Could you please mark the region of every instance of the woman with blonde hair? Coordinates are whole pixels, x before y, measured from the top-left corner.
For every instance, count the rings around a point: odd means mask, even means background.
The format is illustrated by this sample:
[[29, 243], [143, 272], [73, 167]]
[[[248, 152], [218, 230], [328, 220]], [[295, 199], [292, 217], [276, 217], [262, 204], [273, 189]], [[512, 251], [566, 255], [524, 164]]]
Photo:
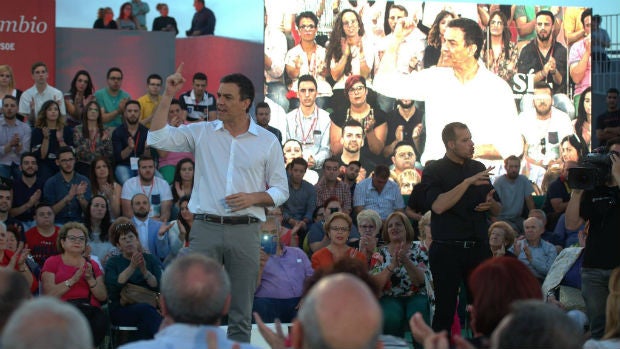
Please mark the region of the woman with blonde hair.
[[11, 66], [4, 64], [6, 65], [0, 65], [0, 101], [2, 101], [6, 95], [11, 95], [17, 99], [17, 103], [19, 106], [19, 100], [21, 96], [22, 91], [15, 88], [15, 80], [13, 70]]
[[488, 229], [489, 240], [489, 244], [493, 257], [508, 256], [512, 257], [516, 257], [513, 253], [507, 250], [513, 245], [517, 234], [510, 224], [503, 221], [497, 221], [492, 224]]
[[357, 217], [356, 217], [358, 229], [360, 234], [359, 246], [359, 250], [365, 254], [369, 258], [375, 253], [379, 242], [382, 225], [382, 221], [379, 214], [375, 211], [370, 209], [365, 209], [358, 213]]

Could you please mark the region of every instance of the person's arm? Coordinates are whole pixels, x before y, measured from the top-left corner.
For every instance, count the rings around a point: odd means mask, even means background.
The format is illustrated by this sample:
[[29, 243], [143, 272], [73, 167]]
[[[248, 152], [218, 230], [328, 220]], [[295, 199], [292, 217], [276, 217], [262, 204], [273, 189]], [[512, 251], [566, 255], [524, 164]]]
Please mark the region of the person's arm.
[[168, 113], [172, 100], [177, 93], [178, 93], [185, 82], [185, 78], [182, 76], [183, 64], [182, 62], [177, 68], [174, 74], [168, 76], [165, 82], [165, 90], [158, 105], [153, 114], [150, 131], [156, 131], [162, 129], [167, 125]]
[[577, 230], [580, 226], [584, 224], [584, 219], [580, 215], [580, 206], [583, 194], [583, 190], [577, 189], [573, 189], [571, 192], [571, 196], [566, 208], [565, 213], [565, 226], [567, 230]]
[[372, 131], [366, 133], [366, 139], [368, 142], [369, 148], [371, 152], [377, 155], [381, 154], [385, 145], [386, 135], [387, 137], [387, 122], [383, 122], [385, 123], [375, 127]]
[[572, 61], [573, 53], [575, 53], [575, 58], [579, 57], [578, 56], [576, 49], [581, 48], [576, 45], [571, 48], [571, 62], [569, 69], [570, 76], [575, 83], [580, 83], [583, 79], [587, 70], [591, 55], [591, 44], [590, 37], [584, 38], [584, 45], [585, 51], [580, 53], [582, 54], [577, 62]]
[[333, 122], [332, 122], [330, 126], [330, 148], [333, 155], [338, 155], [342, 154], [343, 146], [340, 141], [341, 141], [342, 133], [342, 128], [337, 125]]
[[39, 202], [40, 198], [41, 200], [42, 193], [41, 189], [39, 189], [35, 191], [35, 192], [24, 204], [10, 209], [9, 214], [11, 217], [15, 217], [20, 215], [27, 211], [31, 208], [35, 207]]
[[115, 182], [111, 185], [113, 185], [113, 197], [108, 198], [109, 201], [111, 206], [111, 211], [114, 216], [115, 217], [119, 217], [121, 214], [121, 185]]
[[159, 220], [163, 223], [167, 222], [168, 221], [170, 217], [172, 204], [172, 200], [163, 200], [161, 203]]
[[517, 32], [520, 38], [521, 37], [522, 37], [530, 35], [534, 30], [536, 23], [536, 18], [531, 19], [533, 20], [527, 21], [527, 17], [524, 15], [516, 18], [515, 23], [517, 28]]
[[495, 167], [490, 167], [466, 179], [449, 191], [439, 194], [438, 196], [432, 204], [432, 210], [437, 214], [442, 214], [454, 206], [462, 197], [470, 185], [485, 185], [489, 184], [489, 174]]
[[535, 203], [532, 195], [526, 195], [525, 198], [525, 203], [528, 210], [532, 210], [536, 208], [535, 205]]

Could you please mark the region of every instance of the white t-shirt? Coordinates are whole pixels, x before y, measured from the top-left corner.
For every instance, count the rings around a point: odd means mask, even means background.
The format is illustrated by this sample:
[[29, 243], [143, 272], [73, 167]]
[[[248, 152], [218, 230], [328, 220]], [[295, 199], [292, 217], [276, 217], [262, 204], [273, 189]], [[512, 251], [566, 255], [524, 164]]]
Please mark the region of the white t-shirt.
[[146, 195], [149, 199], [151, 209], [148, 217], [158, 217], [161, 213], [161, 203], [164, 201], [172, 201], [172, 194], [169, 186], [166, 181], [158, 177], [154, 177], [152, 185], [146, 186], [141, 185], [139, 176], [130, 178], [123, 184], [121, 197], [122, 199], [131, 200], [134, 195], [142, 193]]

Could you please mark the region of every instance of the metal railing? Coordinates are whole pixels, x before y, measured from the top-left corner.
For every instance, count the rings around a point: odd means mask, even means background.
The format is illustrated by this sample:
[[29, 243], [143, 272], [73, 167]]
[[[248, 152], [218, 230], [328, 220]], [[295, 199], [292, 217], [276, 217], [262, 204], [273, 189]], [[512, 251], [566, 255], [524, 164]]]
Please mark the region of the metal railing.
[[611, 39], [611, 45], [607, 50], [607, 55], [609, 59], [609, 63], [602, 72], [598, 67], [593, 66], [597, 64], [593, 61], [592, 82], [593, 93], [605, 95], [607, 90], [612, 87], [620, 88], [620, 14], [616, 14], [614, 15], [601, 15], [602, 19], [601, 28], [606, 30]]

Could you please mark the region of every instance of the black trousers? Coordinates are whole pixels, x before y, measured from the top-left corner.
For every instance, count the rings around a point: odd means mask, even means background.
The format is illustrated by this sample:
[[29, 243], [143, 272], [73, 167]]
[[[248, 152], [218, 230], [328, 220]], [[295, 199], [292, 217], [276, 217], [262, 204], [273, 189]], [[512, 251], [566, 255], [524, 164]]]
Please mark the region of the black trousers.
[[489, 247], [486, 243], [469, 248], [436, 242], [433, 242], [429, 252], [429, 263], [433, 279], [436, 301], [435, 311], [432, 326], [433, 330], [437, 332], [445, 330], [449, 333], [454, 317], [456, 306], [459, 287], [463, 281], [467, 287], [469, 274], [482, 262], [491, 256], [491, 252]]

